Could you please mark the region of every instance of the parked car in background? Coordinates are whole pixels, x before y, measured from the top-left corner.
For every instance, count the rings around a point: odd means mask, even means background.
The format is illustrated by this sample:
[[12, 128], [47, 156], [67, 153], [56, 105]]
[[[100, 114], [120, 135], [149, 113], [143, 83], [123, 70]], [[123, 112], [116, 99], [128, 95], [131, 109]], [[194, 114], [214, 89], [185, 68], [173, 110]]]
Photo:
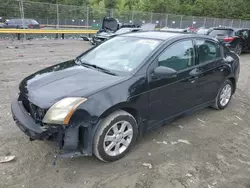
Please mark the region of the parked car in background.
[[90, 41], [92, 45], [98, 45], [111, 38], [112, 38], [117, 35], [129, 32], [133, 32], [141, 30], [139, 25], [122, 23], [117, 19], [112, 17], [104, 17], [103, 20], [102, 24], [102, 28], [91, 38], [85, 36], [81, 37], [86, 41]]
[[10, 19], [6, 20], [4, 24], [0, 25], [0, 28], [8, 28], [25, 29], [37, 29], [41, 28], [40, 25], [36, 20], [32, 19]]
[[136, 32], [120, 35], [88, 50], [73, 60], [61, 63], [36, 72], [22, 80], [19, 86], [19, 93], [13, 100], [11, 106], [13, 117], [18, 127], [33, 140], [54, 140], [61, 151], [66, 152], [56, 155], [66, 157], [94, 155], [101, 160], [106, 162], [118, 160], [126, 154], [135, 143], [137, 137], [154, 128], [163, 125], [177, 117], [205, 107], [211, 106], [220, 110], [226, 108], [236, 90], [239, 76], [239, 57], [220, 44], [218, 40], [213, 37], [194, 34], [154, 31]]
[[202, 28], [198, 28], [196, 32], [198, 34], [204, 35], [208, 35], [208, 34], [210, 30], [211, 29], [207, 28], [201, 27]]
[[209, 35], [215, 37], [220, 41], [227, 47], [234, 52], [239, 55], [244, 51], [249, 51], [250, 47], [250, 44], [249, 29], [243, 28], [239, 28], [221, 27], [217, 27], [219, 28], [214, 28], [209, 31]]
[[186, 29], [174, 28], [164, 27], [159, 30], [161, 31], [174, 32], [188, 32], [188, 30]]

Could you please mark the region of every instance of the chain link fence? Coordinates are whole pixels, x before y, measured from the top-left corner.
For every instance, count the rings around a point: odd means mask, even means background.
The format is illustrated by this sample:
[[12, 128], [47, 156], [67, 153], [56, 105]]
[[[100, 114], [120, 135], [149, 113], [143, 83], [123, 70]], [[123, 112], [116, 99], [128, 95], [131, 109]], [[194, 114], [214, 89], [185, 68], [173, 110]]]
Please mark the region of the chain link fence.
[[208, 28], [213, 27], [224, 26], [240, 28], [250, 28], [250, 22], [246, 20], [237, 20], [216, 18], [200, 17], [180, 15], [134, 11], [130, 11], [108, 10], [104, 8], [93, 8], [85, 6], [79, 6], [67, 5], [55, 4], [36, 2], [17, 0], [10, 1], [4, 2], [0, 4], [0, 16], [2, 19], [0, 22], [4, 22], [4, 20], [9, 19], [33, 19], [37, 20], [40, 24], [46, 27], [59, 28], [82, 28], [99, 29], [102, 23], [103, 16], [112, 16], [119, 19], [123, 23], [131, 23], [140, 25], [144, 23], [153, 23], [157, 24], [156, 28], [168, 27], [171, 28], [182, 28], [193, 27], [195, 28], [204, 27]]

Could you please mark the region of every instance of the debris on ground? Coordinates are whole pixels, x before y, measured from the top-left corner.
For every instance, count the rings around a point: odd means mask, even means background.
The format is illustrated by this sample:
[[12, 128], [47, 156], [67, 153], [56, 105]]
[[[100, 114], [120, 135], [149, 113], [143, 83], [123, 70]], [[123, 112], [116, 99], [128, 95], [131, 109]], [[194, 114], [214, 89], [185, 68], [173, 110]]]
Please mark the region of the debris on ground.
[[20, 55], [17, 56], [19, 57], [24, 57], [24, 56], [20, 54]]
[[11, 161], [15, 159], [15, 156], [0, 156], [0, 163], [6, 163]]
[[234, 125], [238, 125], [238, 123], [233, 123]]
[[18, 49], [18, 47], [16, 46], [8, 46], [5, 48], [12, 49]]
[[240, 116], [235, 115], [236, 118], [242, 121], [242, 118], [238, 117]]
[[148, 152], [148, 155], [151, 156], [151, 154], [152, 153]]
[[185, 128], [181, 125], [177, 126], [181, 129]]
[[167, 145], [168, 144], [167, 141], [161, 141], [163, 142], [157, 141], [154, 139], [152, 140], [158, 144], [163, 144]]
[[166, 141], [160, 142], [157, 141], [156, 143], [159, 144], [168, 144]]
[[190, 145], [191, 144], [188, 140], [178, 139], [177, 142], [182, 143], [184, 143]]
[[179, 142], [177, 142], [174, 141], [170, 143], [173, 145], [174, 145], [178, 143]]
[[207, 123], [205, 121], [198, 118], [197, 119], [197, 120], [203, 123]]
[[150, 169], [152, 169], [152, 164], [148, 163], [143, 163], [142, 165], [149, 168]]
[[192, 174], [189, 173], [185, 175], [188, 177], [192, 177]]
[[216, 181], [211, 184], [214, 186], [218, 183]]

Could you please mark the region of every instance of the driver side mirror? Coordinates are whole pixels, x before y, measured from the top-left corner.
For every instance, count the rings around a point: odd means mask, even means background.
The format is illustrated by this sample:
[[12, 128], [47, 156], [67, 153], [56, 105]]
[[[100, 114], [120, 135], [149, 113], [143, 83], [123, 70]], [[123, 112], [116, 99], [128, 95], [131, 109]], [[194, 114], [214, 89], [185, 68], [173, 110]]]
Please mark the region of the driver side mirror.
[[177, 76], [177, 71], [171, 68], [170, 68], [163, 66], [158, 66], [158, 67], [154, 69], [153, 74], [155, 77], [160, 78], [172, 78]]

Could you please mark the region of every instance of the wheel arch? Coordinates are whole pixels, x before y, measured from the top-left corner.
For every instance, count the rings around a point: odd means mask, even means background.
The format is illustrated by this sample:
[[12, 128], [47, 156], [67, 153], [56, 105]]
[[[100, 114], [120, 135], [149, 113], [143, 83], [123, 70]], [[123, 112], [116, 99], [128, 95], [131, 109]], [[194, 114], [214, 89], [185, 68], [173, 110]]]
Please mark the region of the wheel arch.
[[127, 112], [133, 116], [137, 122], [137, 124], [140, 120], [140, 118], [139, 111], [128, 102], [122, 102], [120, 103], [119, 103], [111, 107], [106, 110], [101, 114], [99, 119], [103, 119], [107, 117], [110, 114], [118, 110], [123, 110]]
[[235, 93], [236, 89], [236, 81], [234, 77], [229, 77], [228, 80], [230, 80], [233, 86], [233, 93]]

